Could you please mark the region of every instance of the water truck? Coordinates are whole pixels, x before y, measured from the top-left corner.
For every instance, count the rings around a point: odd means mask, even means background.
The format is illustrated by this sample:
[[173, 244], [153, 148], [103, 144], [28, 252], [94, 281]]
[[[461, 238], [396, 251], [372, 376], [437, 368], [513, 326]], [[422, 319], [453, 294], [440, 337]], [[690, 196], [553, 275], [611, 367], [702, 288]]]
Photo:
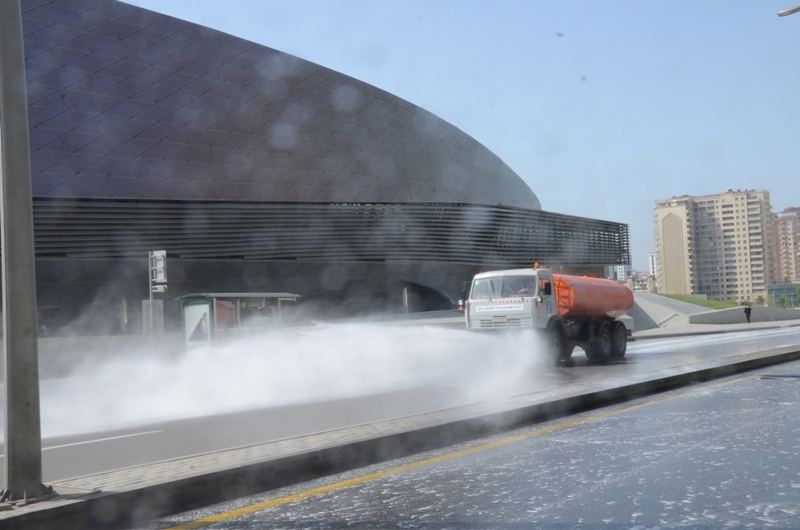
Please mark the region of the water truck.
[[537, 329], [546, 336], [549, 348], [558, 361], [569, 360], [575, 346], [580, 346], [592, 362], [624, 358], [630, 333], [620, 318], [633, 307], [633, 295], [630, 289], [616, 281], [592, 277], [557, 274], [545, 268], [489, 271], [475, 275], [464, 311], [467, 328], [473, 330], [524, 329]]

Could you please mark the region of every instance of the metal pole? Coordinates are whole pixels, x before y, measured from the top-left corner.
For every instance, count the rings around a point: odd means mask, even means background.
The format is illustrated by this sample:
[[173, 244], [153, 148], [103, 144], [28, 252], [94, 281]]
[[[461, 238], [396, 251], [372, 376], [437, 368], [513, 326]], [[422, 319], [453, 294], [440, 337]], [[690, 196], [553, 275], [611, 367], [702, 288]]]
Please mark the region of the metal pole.
[[121, 328], [122, 334], [128, 334], [128, 320], [127, 299], [122, 297], [121, 304]]
[[151, 337], [154, 336], [154, 326], [153, 303], [154, 299], [153, 294], [153, 257], [152, 253], [149, 253], [148, 261], [149, 263], [148, 271], [149, 279], [149, 333]]
[[38, 368], [35, 275], [26, 84], [20, 2], [2, 0], [0, 4], [0, 181], [0, 238], [2, 242], [2, 271], [5, 386], [5, 463], [3, 501], [40, 497], [49, 490], [42, 483], [42, 468]]

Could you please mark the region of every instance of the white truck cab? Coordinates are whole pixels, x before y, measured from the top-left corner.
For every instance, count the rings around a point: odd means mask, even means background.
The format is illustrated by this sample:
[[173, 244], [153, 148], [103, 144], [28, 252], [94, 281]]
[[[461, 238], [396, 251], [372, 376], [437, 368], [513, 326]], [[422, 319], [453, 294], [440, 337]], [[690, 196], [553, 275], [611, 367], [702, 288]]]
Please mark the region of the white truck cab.
[[556, 314], [556, 301], [554, 296], [553, 279], [551, 272], [547, 269], [512, 269], [480, 273], [475, 276], [465, 308], [466, 325], [468, 329], [539, 328], [545, 328], [552, 316]]

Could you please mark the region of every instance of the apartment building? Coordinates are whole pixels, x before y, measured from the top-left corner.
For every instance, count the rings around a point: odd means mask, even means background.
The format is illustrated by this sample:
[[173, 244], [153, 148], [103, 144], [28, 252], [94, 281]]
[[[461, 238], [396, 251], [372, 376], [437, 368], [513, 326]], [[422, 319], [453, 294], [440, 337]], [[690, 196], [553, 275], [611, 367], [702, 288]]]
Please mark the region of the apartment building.
[[605, 270], [606, 278], [624, 282], [633, 276], [633, 269], [631, 265], [627, 264], [621, 265], [612, 265], [606, 266]]
[[657, 285], [660, 293], [689, 294], [694, 293], [694, 270], [693, 266], [694, 254], [693, 240], [692, 236], [694, 224], [692, 199], [689, 195], [665, 200], [656, 201], [654, 225], [655, 225], [656, 271]]
[[776, 215], [778, 256], [777, 278], [776, 282], [800, 282], [800, 208], [795, 207], [793, 208], [788, 208]]
[[755, 301], [760, 297], [766, 297], [767, 285], [777, 277], [777, 235], [774, 215], [771, 211], [769, 192], [762, 190], [729, 190], [720, 194], [697, 196], [687, 195], [656, 201], [654, 213], [657, 280], [660, 292], [686, 294], [704, 294], [713, 299], [744, 301]]
[[657, 257], [656, 253], [652, 252], [648, 254], [648, 270], [649, 276], [655, 278], [657, 275]]

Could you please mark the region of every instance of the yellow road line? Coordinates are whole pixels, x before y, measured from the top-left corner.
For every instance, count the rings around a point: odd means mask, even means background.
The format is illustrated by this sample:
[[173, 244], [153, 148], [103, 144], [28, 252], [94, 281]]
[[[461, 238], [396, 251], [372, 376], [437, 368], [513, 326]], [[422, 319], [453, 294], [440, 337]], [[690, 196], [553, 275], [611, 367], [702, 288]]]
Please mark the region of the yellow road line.
[[[580, 418], [565, 421], [535, 429], [526, 433], [512, 436], [410, 463], [356, 477], [346, 480], [245, 506], [167, 528], [166, 530], [192, 530], [296, 502], [359, 485], [402, 473], [430, 466], [513, 444], [544, 435], [562, 431], [588, 423], [667, 401], [683, 396], [682, 393], [657, 397], [642, 403], [611, 411], [602, 412]], [[755, 376], [745, 376], [710, 386], [716, 388], [740, 382]]]

